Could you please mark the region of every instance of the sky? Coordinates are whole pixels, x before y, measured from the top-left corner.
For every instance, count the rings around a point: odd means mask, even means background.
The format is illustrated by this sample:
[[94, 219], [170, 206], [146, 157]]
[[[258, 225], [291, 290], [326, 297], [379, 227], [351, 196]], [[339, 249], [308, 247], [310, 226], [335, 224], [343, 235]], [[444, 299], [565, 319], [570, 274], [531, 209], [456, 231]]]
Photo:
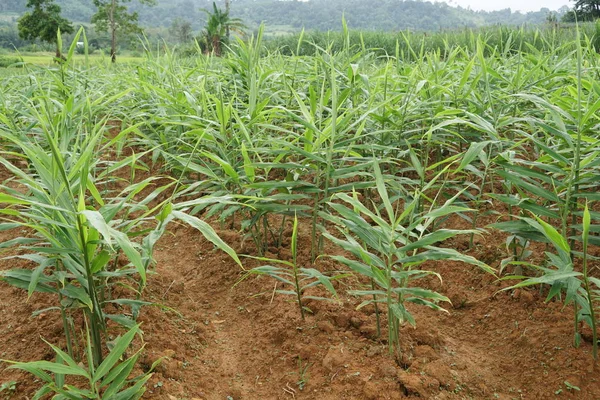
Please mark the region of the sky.
[[568, 0], [441, 0], [455, 6], [469, 7], [474, 10], [484, 10], [489, 11], [510, 8], [514, 11], [520, 10], [524, 12], [529, 11], [537, 11], [545, 7], [552, 10], [556, 10], [565, 5], [573, 6], [573, 2]]

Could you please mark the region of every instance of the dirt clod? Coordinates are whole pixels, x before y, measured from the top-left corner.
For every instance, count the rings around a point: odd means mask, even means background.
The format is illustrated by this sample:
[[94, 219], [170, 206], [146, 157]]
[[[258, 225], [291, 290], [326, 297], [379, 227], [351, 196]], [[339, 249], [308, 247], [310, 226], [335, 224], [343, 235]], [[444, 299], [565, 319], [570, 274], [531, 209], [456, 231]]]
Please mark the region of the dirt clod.
[[343, 347], [331, 347], [328, 351], [322, 362], [323, 367], [330, 371], [333, 371], [341, 367], [345, 366], [348, 362], [349, 358], [349, 354], [345, 351]]
[[317, 323], [317, 327], [323, 332], [329, 334], [333, 333], [335, 330], [335, 328], [331, 322], [327, 321], [321, 321]]
[[420, 377], [406, 372], [402, 370], [398, 372], [398, 381], [402, 390], [406, 396], [425, 396], [427, 392], [424, 387]]

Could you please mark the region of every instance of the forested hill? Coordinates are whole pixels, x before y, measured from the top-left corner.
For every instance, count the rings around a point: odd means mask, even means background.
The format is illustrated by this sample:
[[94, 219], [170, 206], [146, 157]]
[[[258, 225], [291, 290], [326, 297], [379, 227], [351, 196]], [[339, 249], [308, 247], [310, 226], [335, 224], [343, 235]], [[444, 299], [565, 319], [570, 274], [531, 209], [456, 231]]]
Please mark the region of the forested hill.
[[[343, 14], [351, 28], [367, 30], [394, 30], [409, 29], [430, 31], [462, 27], [475, 27], [498, 24], [508, 24], [517, 25], [543, 23], [550, 10], [546, 9], [525, 14], [512, 12], [508, 9], [491, 12], [478, 12], [463, 8], [450, 6], [445, 3], [413, 0], [311, 0], [307, 1], [287, 0], [232, 0], [231, 10], [232, 16], [242, 18], [249, 27], [256, 27], [263, 21], [270, 27], [280, 27], [284, 30], [299, 30], [303, 27], [307, 29], [330, 30], [339, 29]], [[155, 7], [142, 7], [134, 0], [128, 4], [130, 8], [139, 12], [141, 24], [146, 27], [168, 27], [176, 17], [190, 21], [197, 30], [204, 24], [205, 14], [199, 9], [211, 7], [212, 0], [158, 0]], [[76, 22], [88, 22], [95, 9], [91, 0], [57, 0], [63, 11], [64, 16]], [[25, 0], [0, 0], [0, 15], [16, 17], [25, 11]], [[223, 6], [223, 1], [217, 1], [218, 5]]]

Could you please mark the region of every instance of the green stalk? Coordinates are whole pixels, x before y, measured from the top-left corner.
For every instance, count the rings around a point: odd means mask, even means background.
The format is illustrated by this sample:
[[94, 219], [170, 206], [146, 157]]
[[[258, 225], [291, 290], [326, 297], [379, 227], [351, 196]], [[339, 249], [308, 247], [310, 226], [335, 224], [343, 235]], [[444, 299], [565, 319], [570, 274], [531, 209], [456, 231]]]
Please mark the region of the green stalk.
[[62, 304], [63, 297], [59, 290], [59, 299], [61, 319], [63, 324], [63, 328], [65, 333], [67, 352], [72, 359], [74, 356], [72, 345], [72, 339], [70, 329], [70, 325], [68, 322], [66, 314], [65, 309]]
[[[337, 130], [338, 107], [337, 88], [335, 75], [336, 71], [332, 60], [330, 73], [331, 85], [332, 112], [331, 119], [331, 131], [329, 141], [329, 145], [326, 159], [327, 161], [324, 192], [323, 197], [326, 201], [329, 197], [330, 181], [331, 181], [334, 144], [336, 140]], [[323, 236], [319, 234], [318, 243], [318, 252], [321, 253], [323, 246]], [[324, 207], [324, 211], [326, 211], [326, 204]]]
[[[393, 262], [392, 255], [396, 253], [396, 249], [394, 243], [394, 234], [396, 230], [396, 221], [395, 216], [390, 215], [391, 222], [388, 233], [388, 244], [389, 248], [388, 253], [386, 256], [386, 274], [387, 286], [386, 291], [388, 311], [388, 338], [389, 354], [393, 355], [395, 345], [399, 344], [399, 322], [392, 310], [393, 298], [392, 299], [393, 293], [393, 281], [392, 274]], [[399, 297], [398, 302], [400, 305], [403, 299]]]
[[[580, 40], [579, 27], [577, 27], [577, 68], [578, 96], [577, 100], [578, 108], [577, 112], [578, 116], [577, 137], [575, 148], [575, 152], [572, 169], [570, 173], [562, 220], [562, 233], [563, 237], [567, 238], [568, 224], [568, 217], [570, 213], [572, 217], [573, 225], [576, 223], [576, 218], [577, 200], [572, 200], [579, 190], [578, 181], [579, 177], [581, 150], [582, 128], [582, 112], [581, 108], [582, 90], [582, 83], [581, 79], [582, 67], [582, 50]], [[578, 318], [579, 308], [577, 302], [574, 302], [575, 330], [574, 346], [578, 348], [580, 333], [579, 335]], [[575, 236], [575, 230], [572, 226], [571, 231], [572, 236]], [[571, 239], [571, 250], [574, 244], [574, 239]], [[571, 260], [575, 257], [571, 251]]]
[[[277, 241], [277, 249], [281, 248], [283, 241], [283, 234], [285, 229], [285, 225], [287, 221], [287, 216], [284, 214], [282, 218], [282, 221], [279, 229]], [[290, 201], [286, 201], [286, 204], [289, 208], [290, 204]]]
[[579, 331], [579, 316], [578, 311], [579, 313], [579, 308], [576, 301], [574, 301], [574, 332], [575, 332], [574, 336], [573, 347], [575, 348], [579, 348], [580, 344], [581, 337]]
[[263, 226], [263, 236], [262, 234], [263, 240], [263, 255], [264, 253], [265, 255], [268, 250], [269, 244], [269, 239], [268, 232], [269, 234], [268, 227], [268, 214], [264, 214], [262, 218]]
[[[583, 61], [582, 48], [579, 35], [579, 31], [577, 31], [577, 55], [578, 59], [577, 66], [577, 88], [578, 92], [577, 97], [577, 103], [578, 107], [577, 114], [578, 121], [577, 130], [577, 139], [575, 152], [574, 169], [574, 183], [575, 181], [573, 197], [577, 195], [579, 191], [579, 183], [581, 163], [581, 152], [582, 132], [583, 128], [582, 123], [583, 118], [582, 113], [582, 63]], [[574, 237], [576, 233], [574, 226], [577, 222], [576, 209], [577, 211], [577, 200], [576, 197], [571, 206], [572, 218], [572, 223], [571, 234], [573, 238], [571, 240], [571, 248], [573, 248], [574, 242]]]
[[[484, 170], [480, 189], [478, 191], [476, 202], [477, 208], [475, 211], [472, 223], [472, 228], [474, 231], [477, 227], [477, 221], [480, 213], [479, 210], [481, 198], [483, 197], [485, 186], [487, 182], [489, 165], [489, 162], [487, 162]], [[473, 231], [470, 236], [469, 247], [471, 250], [474, 245], [474, 237], [475, 233]], [[492, 149], [490, 148], [489, 152], [488, 161], [491, 156]]]
[[[73, 201], [73, 210], [77, 215], [77, 226], [79, 238], [81, 242], [81, 249], [84, 262], [84, 266], [88, 288], [87, 287], [88, 294], [92, 303], [91, 318], [91, 327], [94, 355], [94, 365], [99, 366], [103, 360], [102, 351], [102, 342], [100, 328], [105, 326], [101, 316], [102, 312], [97, 297], [95, 284], [91, 270], [91, 265], [88, 254], [87, 247], [87, 243], [84, 232], [83, 217], [79, 212], [69, 179], [64, 168], [63, 160], [53, 138], [46, 131], [46, 136], [50, 145], [53, 158], [57, 163], [57, 166], [70, 197]], [[87, 176], [86, 171], [89, 171], [89, 165], [87, 161], [82, 169], [80, 186], [81, 184], [80, 203], [85, 204], [84, 193], [87, 183]]]
[[[575, 146], [575, 153], [573, 162], [573, 166], [570, 173], [566, 197], [565, 202], [565, 206], [562, 218], [562, 235], [567, 238], [568, 224], [568, 217], [570, 212], [575, 223], [576, 221], [576, 216], [574, 213], [577, 207], [577, 202], [572, 200], [580, 188], [578, 182], [580, 174], [582, 131], [582, 50], [580, 40], [579, 28], [577, 28], [577, 75], [578, 89], [577, 101], [578, 107], [577, 114], [578, 118], [577, 131], [577, 138]], [[572, 234], [574, 234], [574, 228], [572, 228]], [[573, 238], [570, 243], [573, 244]]]
[[[377, 302], [377, 297], [374, 293], [373, 298], [375, 310], [376, 318], [377, 338], [381, 338], [381, 330], [380, 313], [379, 308]], [[371, 279], [371, 288], [374, 292], [375, 290], [375, 283], [374, 279]]]
[[389, 354], [393, 355], [394, 346], [398, 340], [398, 328], [397, 319], [394, 314], [392, 310], [393, 300], [392, 284], [393, 280], [392, 281], [391, 271], [392, 267], [390, 262], [389, 257], [385, 257], [388, 258], [386, 265], [386, 279], [387, 283], [386, 294], [386, 299], [388, 310], [388, 323], [389, 327], [388, 332], [388, 342]]
[[305, 321], [305, 314], [303, 305], [302, 300], [302, 290], [299, 283], [297, 261], [297, 249], [298, 227], [298, 220], [296, 215], [294, 221], [292, 236], [291, 250], [292, 254], [293, 271], [294, 275], [296, 291], [298, 305], [300, 310], [302, 320]]
[[[63, 297], [62, 293], [58, 290], [60, 309], [61, 319], [63, 324], [63, 328], [65, 332], [67, 351], [70, 357], [74, 358], [73, 348], [72, 347], [72, 340], [70, 328], [64, 306], [63, 305]], [[60, 260], [56, 261], [58, 262], [57, 268], [59, 271], [63, 269], [61, 265]], [[64, 289], [64, 284], [63, 287]]]
[[597, 325], [593, 299], [593, 294], [590, 287], [590, 282], [588, 272], [588, 255], [589, 233], [591, 221], [590, 213], [587, 204], [584, 211], [583, 224], [583, 275], [585, 288], [589, 305], [591, 323], [593, 342], [593, 357], [596, 362], [598, 359], [598, 344]]
[[94, 366], [99, 366], [103, 360], [102, 349], [101, 328], [105, 326], [101, 316], [102, 313], [96, 294], [95, 284], [88, 255], [86, 238], [85, 237], [82, 216], [78, 214], [77, 223], [81, 242], [84, 261], [84, 265], [88, 287], [88, 294], [92, 302], [92, 310], [87, 312], [90, 314], [90, 325], [93, 353]]

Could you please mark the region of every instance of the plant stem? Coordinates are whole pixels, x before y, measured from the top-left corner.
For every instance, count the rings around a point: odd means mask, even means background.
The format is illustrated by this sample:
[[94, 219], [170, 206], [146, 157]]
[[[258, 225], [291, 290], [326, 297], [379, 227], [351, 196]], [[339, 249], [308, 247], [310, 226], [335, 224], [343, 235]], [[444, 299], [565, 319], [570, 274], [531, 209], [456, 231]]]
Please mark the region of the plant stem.
[[[380, 313], [377, 302], [377, 297], [374, 293], [373, 296], [375, 310], [376, 318], [377, 335], [377, 339], [381, 337], [381, 330]], [[375, 284], [374, 279], [371, 279], [371, 287], [374, 292], [375, 290]]]
[[585, 289], [586, 290], [591, 322], [593, 346], [593, 357], [596, 362], [598, 359], [598, 346], [597, 325], [593, 298], [593, 294], [590, 287], [590, 283], [588, 271], [588, 248], [589, 240], [588, 236], [589, 232], [589, 215], [587, 205], [584, 212], [583, 231], [583, 274]]
[[94, 279], [91, 269], [91, 265], [88, 255], [87, 246], [87, 242], [85, 237], [82, 216], [78, 215], [77, 219], [78, 227], [81, 243], [82, 252], [88, 288], [88, 294], [92, 303], [92, 309], [87, 311], [90, 316], [90, 325], [91, 337], [93, 345], [93, 356], [94, 364], [97, 368], [103, 361], [102, 348], [101, 329], [104, 325], [101, 315], [102, 313], [97, 297]]
[[298, 220], [296, 215], [294, 219], [291, 248], [292, 252], [292, 258], [293, 270], [295, 282], [296, 293], [297, 295], [298, 305], [300, 309], [301, 316], [303, 321], [305, 320], [305, 316], [304, 309], [302, 302], [302, 289], [300, 286], [298, 277], [297, 256], [297, 249], [298, 227]]

